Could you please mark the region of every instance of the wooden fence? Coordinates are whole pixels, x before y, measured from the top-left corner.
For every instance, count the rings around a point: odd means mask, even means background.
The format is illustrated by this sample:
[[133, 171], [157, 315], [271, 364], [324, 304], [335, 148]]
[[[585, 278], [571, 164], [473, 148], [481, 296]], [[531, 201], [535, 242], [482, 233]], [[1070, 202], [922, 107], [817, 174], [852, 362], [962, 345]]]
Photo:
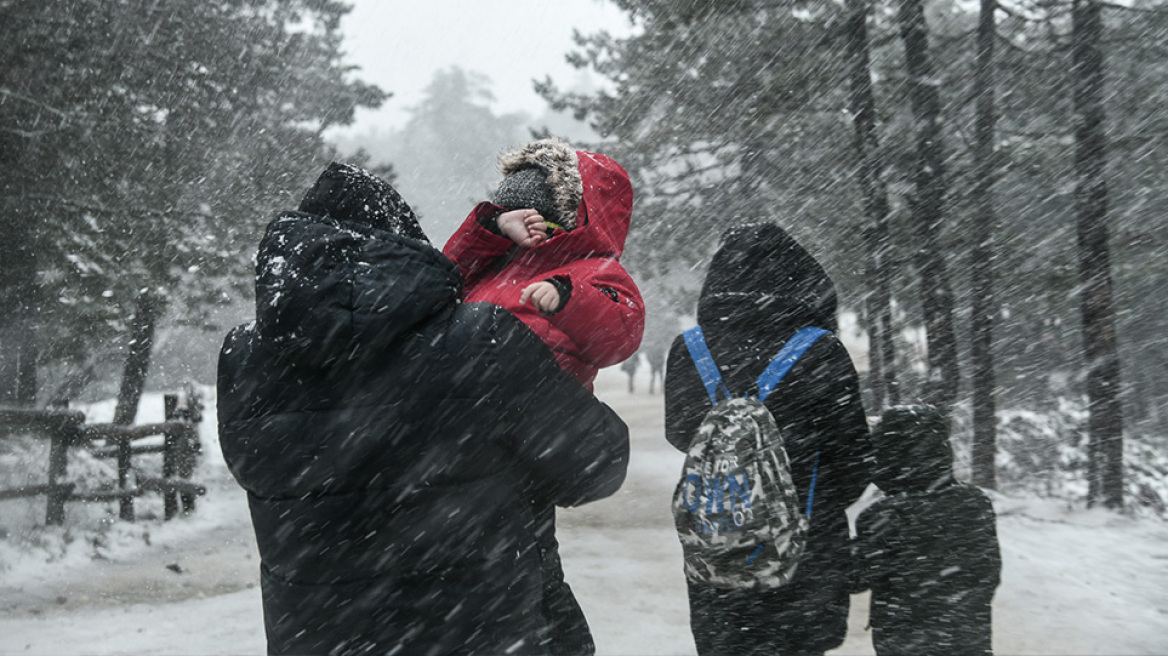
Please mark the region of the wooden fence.
[[[64, 522], [66, 501], [119, 501], [119, 518], [134, 521], [134, 499], [149, 491], [163, 494], [165, 519], [171, 519], [181, 512], [188, 513], [194, 510], [197, 497], [206, 493], [203, 486], [190, 481], [200, 449], [198, 426], [202, 419], [202, 402], [196, 393], [164, 395], [164, 422], [131, 426], [108, 423], [86, 424], [83, 412], [63, 408], [33, 409], [0, 407], [0, 440], [14, 433], [24, 433], [48, 439], [50, 443], [47, 471], [47, 482], [0, 490], [0, 500], [46, 495], [46, 525], [59, 525]], [[117, 462], [116, 489], [82, 490], [68, 480], [67, 457], [69, 448], [85, 448], [98, 458], [115, 458]], [[138, 477], [134, 464], [134, 457], [153, 453], [162, 453], [162, 477]], [[135, 444], [143, 439], [163, 435], [163, 444]]]

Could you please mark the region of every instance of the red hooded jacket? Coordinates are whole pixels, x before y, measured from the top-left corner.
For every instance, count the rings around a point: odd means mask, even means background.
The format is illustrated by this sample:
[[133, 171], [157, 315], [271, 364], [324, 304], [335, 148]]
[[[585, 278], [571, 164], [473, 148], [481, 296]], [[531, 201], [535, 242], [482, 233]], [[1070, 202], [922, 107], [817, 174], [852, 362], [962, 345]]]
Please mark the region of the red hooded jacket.
[[[583, 189], [574, 230], [554, 233], [548, 240], [532, 248], [520, 251], [508, 237], [490, 232], [480, 221], [506, 210], [487, 201], [477, 205], [447, 243], [443, 253], [458, 265], [464, 281], [464, 299], [468, 302], [489, 302], [509, 310], [527, 325], [551, 348], [560, 366], [590, 388], [599, 369], [617, 364], [632, 356], [641, 344], [645, 314], [642, 295], [620, 261], [630, 223], [633, 194], [628, 174], [619, 164], [604, 155], [576, 150]], [[568, 302], [559, 312], [547, 316], [530, 303], [519, 305], [520, 292], [529, 284], [553, 278], [566, 278], [572, 287]], [[514, 247], [514, 258], [506, 260]]]

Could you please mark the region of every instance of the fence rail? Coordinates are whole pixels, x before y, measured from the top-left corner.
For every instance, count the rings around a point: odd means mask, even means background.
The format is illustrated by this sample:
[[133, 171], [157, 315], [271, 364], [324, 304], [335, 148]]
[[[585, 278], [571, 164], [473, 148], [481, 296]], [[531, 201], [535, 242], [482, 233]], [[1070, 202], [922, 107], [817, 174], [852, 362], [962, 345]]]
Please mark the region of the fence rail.
[[[205, 495], [206, 487], [190, 481], [199, 452], [198, 426], [202, 419], [202, 402], [196, 393], [164, 395], [165, 422], [130, 426], [107, 423], [86, 424], [84, 412], [64, 408], [44, 409], [0, 408], [0, 439], [16, 433], [30, 434], [48, 439], [50, 443], [47, 471], [47, 483], [26, 485], [0, 490], [0, 501], [44, 495], [46, 499], [46, 525], [61, 525], [64, 521], [66, 503], [70, 501], [118, 501], [119, 518], [134, 521], [134, 498], [150, 492], [162, 494], [164, 501], [164, 517], [168, 519], [194, 510], [197, 497]], [[117, 458], [117, 489], [80, 490], [76, 483], [68, 482], [68, 452], [69, 448], [83, 448], [98, 458]], [[133, 462], [135, 456], [162, 453], [162, 477], [138, 477]], [[134, 444], [134, 441], [163, 436], [163, 444]]]

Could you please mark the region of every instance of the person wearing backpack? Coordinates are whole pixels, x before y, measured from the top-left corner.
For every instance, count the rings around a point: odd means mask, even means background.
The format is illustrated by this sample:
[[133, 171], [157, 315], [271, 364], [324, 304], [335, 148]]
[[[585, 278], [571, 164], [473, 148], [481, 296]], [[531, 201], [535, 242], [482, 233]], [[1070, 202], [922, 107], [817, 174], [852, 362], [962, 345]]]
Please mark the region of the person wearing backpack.
[[869, 623], [877, 656], [992, 656], [992, 599], [1001, 577], [1001, 557], [992, 502], [980, 488], [954, 479], [947, 418], [932, 405], [889, 407], [872, 433], [877, 455], [874, 483], [887, 495], [863, 510], [856, 519], [855, 553], [857, 580], [855, 591], [871, 589]]
[[[712, 259], [698, 300], [697, 319], [702, 338], [678, 336], [671, 347], [664, 381], [666, 439], [688, 455], [688, 466], [705, 440], [697, 431], [709, 431], [716, 399], [749, 396], [750, 402], [734, 401], [746, 415], [759, 397], [770, 418], [754, 416], [764, 435], [781, 434], [782, 445], [767, 444], [759, 461], [761, 470], [790, 478], [763, 493], [763, 484], [731, 471], [704, 479], [694, 472], [684, 473], [673, 505], [685, 554], [691, 627], [699, 655], [774, 654], [820, 654], [841, 644], [847, 634], [849, 533], [845, 510], [869, 484], [873, 454], [857, 374], [846, 349], [835, 335], [837, 303], [834, 285], [820, 264], [778, 225], [759, 222], [727, 229]], [[733, 564], [703, 561], [701, 549], [726, 538], [737, 539], [734, 530], [748, 507], [757, 520], [767, 505], [782, 543], [732, 546]], [[710, 368], [695, 362], [691, 349], [700, 352], [704, 343], [717, 380], [710, 380]], [[714, 519], [687, 529], [682, 523], [707, 510]], [[750, 567], [768, 567], [767, 573], [753, 576]], [[759, 377], [769, 389], [760, 394]], [[743, 488], [754, 485], [754, 496]], [[723, 506], [727, 515], [716, 518]]]

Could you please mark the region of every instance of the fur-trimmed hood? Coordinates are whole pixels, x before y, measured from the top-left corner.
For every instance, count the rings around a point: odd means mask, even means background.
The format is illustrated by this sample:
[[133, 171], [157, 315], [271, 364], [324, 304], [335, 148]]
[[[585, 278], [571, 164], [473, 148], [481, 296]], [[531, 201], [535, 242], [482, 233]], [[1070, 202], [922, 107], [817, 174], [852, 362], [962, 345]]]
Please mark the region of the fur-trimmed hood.
[[497, 165], [503, 177], [500, 186], [509, 178], [520, 171], [535, 167], [546, 173], [545, 183], [550, 192], [552, 202], [564, 228], [570, 230], [576, 227], [576, 215], [583, 196], [583, 185], [578, 167], [578, 155], [569, 143], [557, 138], [549, 138], [536, 141], [502, 154]]
[[549, 137], [504, 153], [499, 159], [499, 168], [505, 179], [525, 169], [536, 167], [546, 173], [546, 182], [566, 233], [558, 235], [538, 248], [566, 249], [574, 257], [585, 255], [620, 257], [623, 251], [632, 215], [633, 193], [629, 175], [616, 161], [604, 155], [575, 149], [564, 140]]

